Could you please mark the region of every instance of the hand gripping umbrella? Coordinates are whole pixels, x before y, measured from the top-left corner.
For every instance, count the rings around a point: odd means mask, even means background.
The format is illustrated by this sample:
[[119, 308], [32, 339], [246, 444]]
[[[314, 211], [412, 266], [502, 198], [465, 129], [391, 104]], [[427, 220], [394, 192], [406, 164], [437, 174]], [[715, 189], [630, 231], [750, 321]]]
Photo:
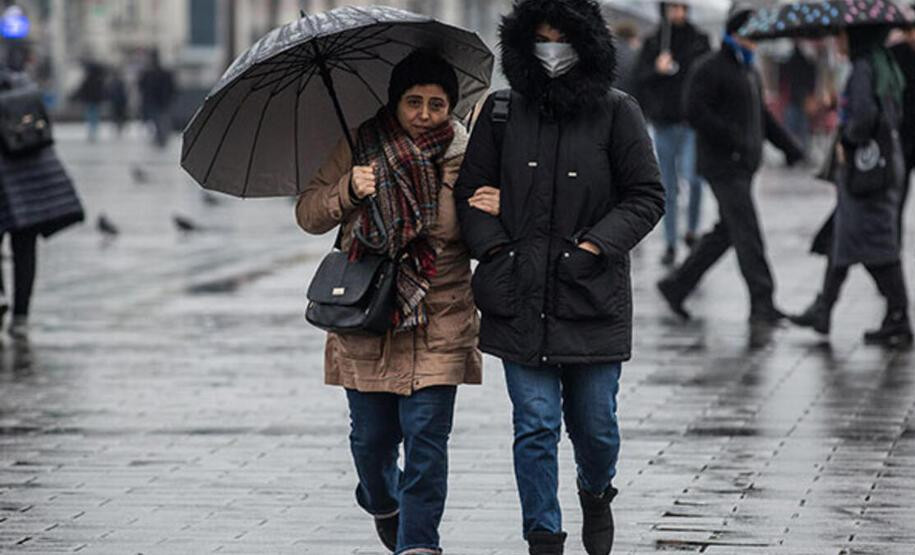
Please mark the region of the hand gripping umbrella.
[[181, 165], [202, 187], [241, 197], [289, 196], [299, 194], [342, 137], [353, 144], [349, 124], [358, 125], [387, 103], [387, 87], [392, 67], [416, 48], [432, 48], [453, 66], [458, 76], [461, 98], [453, 113], [463, 119], [489, 86], [493, 67], [493, 54], [475, 33], [445, 24], [428, 17], [388, 7], [344, 7], [305, 17], [270, 32], [237, 58], [208, 95], [184, 131]]
[[818, 37], [837, 33], [841, 30], [849, 27], [868, 26], [906, 27], [912, 25], [915, 20], [915, 16], [909, 7], [890, 0], [822, 0], [824, 1], [796, 2], [774, 7], [760, 9], [737, 31], [737, 35], [755, 40], [793, 37]]

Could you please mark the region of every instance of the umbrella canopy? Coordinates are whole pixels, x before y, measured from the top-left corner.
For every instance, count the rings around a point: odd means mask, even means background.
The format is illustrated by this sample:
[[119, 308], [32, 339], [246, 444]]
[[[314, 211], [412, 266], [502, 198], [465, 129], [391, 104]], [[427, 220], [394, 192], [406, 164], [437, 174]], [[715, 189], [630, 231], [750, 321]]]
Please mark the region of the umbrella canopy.
[[796, 2], [759, 10], [737, 31], [738, 35], [755, 40], [791, 37], [817, 37], [838, 33], [841, 29], [858, 26], [885, 26], [902, 27], [910, 25], [915, 21], [915, 16], [909, 7], [890, 0], [825, 0], [808, 2]]
[[432, 48], [453, 66], [458, 77], [461, 99], [453, 113], [464, 118], [489, 86], [493, 67], [493, 54], [475, 33], [444, 24], [428, 17], [388, 7], [341, 7], [324, 13], [307, 16], [270, 32], [237, 58], [214, 87], [183, 132], [182, 167], [205, 188], [242, 197], [286, 196], [299, 194], [343, 136], [351, 141], [348, 126], [357, 126], [387, 103], [387, 87], [392, 67], [416, 48]]

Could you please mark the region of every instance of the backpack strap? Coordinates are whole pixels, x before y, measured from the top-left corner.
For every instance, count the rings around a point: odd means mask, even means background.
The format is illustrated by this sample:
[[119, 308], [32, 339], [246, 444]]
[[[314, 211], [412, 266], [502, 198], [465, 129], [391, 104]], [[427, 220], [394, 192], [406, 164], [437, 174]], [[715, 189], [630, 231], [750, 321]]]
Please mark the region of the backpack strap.
[[502, 89], [495, 92], [493, 95], [494, 102], [491, 114], [491, 120], [497, 148], [501, 153], [505, 133], [505, 129], [510, 116], [511, 103], [512, 93], [511, 89]]

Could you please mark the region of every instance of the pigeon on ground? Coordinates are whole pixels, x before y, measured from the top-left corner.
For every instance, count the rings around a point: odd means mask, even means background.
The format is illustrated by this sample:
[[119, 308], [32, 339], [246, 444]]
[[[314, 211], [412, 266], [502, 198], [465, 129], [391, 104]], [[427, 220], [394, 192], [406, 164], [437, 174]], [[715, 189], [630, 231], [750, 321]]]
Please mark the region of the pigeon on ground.
[[97, 219], [96, 227], [99, 232], [104, 235], [109, 237], [113, 237], [119, 234], [119, 229], [108, 218], [105, 214], [100, 214]]
[[188, 218], [180, 215], [175, 214], [172, 218], [174, 225], [178, 231], [185, 232], [193, 232], [200, 231], [201, 227], [197, 224]]
[[148, 173], [140, 166], [135, 164], [131, 166], [131, 175], [134, 183], [139, 184], [145, 184], [150, 181]]

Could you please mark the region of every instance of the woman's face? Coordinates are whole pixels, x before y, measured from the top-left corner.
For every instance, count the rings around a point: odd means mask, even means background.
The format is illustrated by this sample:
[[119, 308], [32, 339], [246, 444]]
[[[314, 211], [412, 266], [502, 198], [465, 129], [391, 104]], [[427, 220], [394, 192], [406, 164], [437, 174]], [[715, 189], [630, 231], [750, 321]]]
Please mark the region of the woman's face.
[[421, 135], [443, 124], [448, 120], [451, 108], [447, 94], [440, 85], [434, 84], [416, 85], [407, 90], [402, 96], [397, 107], [397, 118], [399, 123], [412, 139], [416, 139]]
[[559, 30], [546, 23], [541, 23], [535, 30], [535, 41], [539, 43], [564, 43], [568, 42], [564, 34]]

